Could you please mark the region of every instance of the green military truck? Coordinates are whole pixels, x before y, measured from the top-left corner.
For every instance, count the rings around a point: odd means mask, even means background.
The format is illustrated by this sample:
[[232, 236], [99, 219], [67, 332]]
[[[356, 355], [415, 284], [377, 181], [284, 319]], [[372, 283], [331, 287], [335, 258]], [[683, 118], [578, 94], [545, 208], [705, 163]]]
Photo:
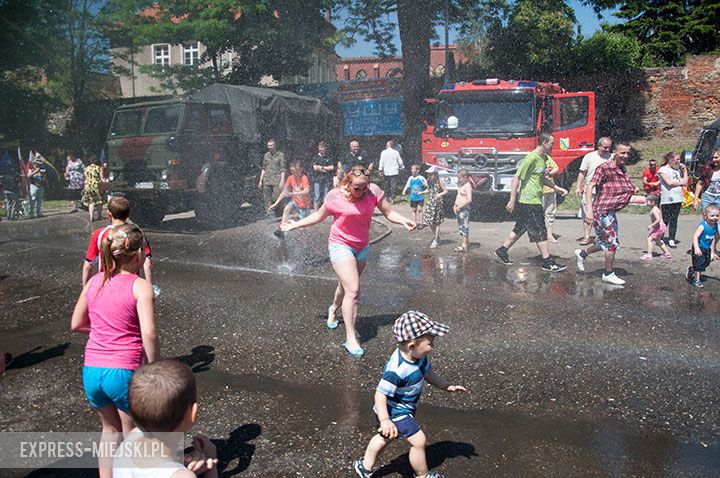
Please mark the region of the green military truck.
[[166, 214], [194, 210], [198, 222], [209, 227], [230, 224], [261, 209], [262, 203], [257, 185], [265, 139], [274, 136], [289, 159], [305, 159], [314, 151], [317, 141], [333, 136], [334, 114], [317, 99], [273, 89], [218, 84], [211, 85], [184, 98], [122, 106], [115, 111], [107, 139], [109, 181], [105, 186], [108, 193], [125, 195], [132, 203], [134, 220], [140, 224], [151, 225], [161, 222]]

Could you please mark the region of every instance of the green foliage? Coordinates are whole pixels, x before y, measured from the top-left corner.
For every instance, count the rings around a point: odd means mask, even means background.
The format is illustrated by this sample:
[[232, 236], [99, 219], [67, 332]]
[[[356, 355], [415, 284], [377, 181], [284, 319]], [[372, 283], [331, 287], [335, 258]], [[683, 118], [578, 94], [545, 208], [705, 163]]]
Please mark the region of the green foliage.
[[619, 9], [615, 15], [625, 22], [606, 28], [610, 31], [623, 33], [636, 39], [642, 45], [642, 62], [644, 66], [675, 66], [683, 64], [686, 55], [711, 53], [720, 51], [720, 4], [715, 0], [631, 0], [627, 1], [591, 0], [588, 3], [597, 7], [615, 7]]
[[[144, 67], [144, 71], [172, 86], [189, 92], [211, 82], [222, 82], [238, 84], [257, 84], [264, 75], [272, 75], [275, 80], [306, 73], [309, 66], [308, 60], [312, 50], [323, 46], [323, 42], [333, 33], [321, 14], [326, 2], [322, 0], [219, 0], [211, 2], [204, 0], [162, 0], [154, 2], [150, 11], [145, 0], [110, 0], [106, 9], [110, 34], [114, 45], [127, 47], [157, 43], [182, 44], [199, 41], [205, 48], [200, 59], [200, 65], [193, 68], [166, 67], [162, 68]], [[235, 59], [230, 63], [223, 62], [231, 53]], [[128, 11], [145, 13], [128, 17]]]
[[610, 73], [636, 71], [640, 66], [642, 56], [641, 45], [636, 39], [623, 34], [604, 31], [595, 32], [590, 38], [580, 40], [575, 48], [574, 55], [576, 59], [575, 64], [578, 68], [577, 73], [588, 72], [603, 72]]
[[[575, 33], [576, 21], [573, 10], [563, 0], [518, 0], [511, 8], [506, 22], [494, 21], [485, 30], [467, 29], [461, 39], [464, 49], [474, 67], [476, 74], [506, 78], [524, 78], [554, 80], [565, 75], [573, 62], [573, 50], [576, 44]], [[497, 11], [501, 13], [506, 11], [497, 4]]]

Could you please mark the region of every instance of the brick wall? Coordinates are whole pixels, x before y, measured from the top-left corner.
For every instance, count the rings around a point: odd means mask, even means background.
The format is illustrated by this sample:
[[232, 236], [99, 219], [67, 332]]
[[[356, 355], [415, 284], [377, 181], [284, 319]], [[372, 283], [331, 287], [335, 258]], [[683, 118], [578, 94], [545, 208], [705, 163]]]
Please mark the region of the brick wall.
[[720, 117], [720, 55], [702, 55], [687, 58], [686, 67], [658, 68], [645, 69], [643, 73], [644, 79], [643, 95], [645, 100], [642, 122], [646, 136], [657, 137], [695, 137], [702, 125]]

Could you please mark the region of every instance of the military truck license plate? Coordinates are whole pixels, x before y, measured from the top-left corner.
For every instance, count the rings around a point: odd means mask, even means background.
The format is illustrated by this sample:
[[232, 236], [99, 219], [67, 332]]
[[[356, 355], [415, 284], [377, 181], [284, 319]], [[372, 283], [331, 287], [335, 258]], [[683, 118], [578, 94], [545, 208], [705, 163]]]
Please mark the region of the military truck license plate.
[[154, 186], [153, 182], [137, 182], [139, 183], [135, 183], [135, 188], [138, 189], [152, 189], [155, 187]]

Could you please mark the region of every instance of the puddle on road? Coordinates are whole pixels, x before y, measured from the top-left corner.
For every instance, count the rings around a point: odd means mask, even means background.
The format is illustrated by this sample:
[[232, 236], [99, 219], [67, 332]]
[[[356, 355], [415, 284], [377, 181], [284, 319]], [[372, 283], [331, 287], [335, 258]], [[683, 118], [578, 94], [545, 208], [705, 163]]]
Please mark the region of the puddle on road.
[[[455, 476], [477, 476], [489, 473], [502, 476], [710, 476], [720, 468], [720, 446], [716, 443], [681, 440], [668, 433], [632, 430], [621, 422], [603, 419], [596, 421], [536, 417], [486, 410], [462, 410], [423, 404], [416, 416], [429, 437], [428, 458], [431, 468], [443, 465], [443, 471]], [[272, 377], [250, 374], [233, 374], [216, 370], [198, 377], [202, 385], [217, 390], [230, 388], [234, 393], [259, 394], [274, 397], [296, 416], [293, 421], [274, 420], [268, 433], [278, 437], [290, 432], [306, 438], [309, 444], [320, 435], [342, 436], [364, 430], [369, 437], [374, 425], [372, 411], [372, 393], [360, 392], [356, 385], [358, 368], [349, 366], [341, 388], [311, 386], [283, 381]], [[410, 477], [404, 448], [392, 448], [386, 455], [381, 476], [396, 473]], [[278, 441], [276, 453], [290, 452], [291, 448]]]

